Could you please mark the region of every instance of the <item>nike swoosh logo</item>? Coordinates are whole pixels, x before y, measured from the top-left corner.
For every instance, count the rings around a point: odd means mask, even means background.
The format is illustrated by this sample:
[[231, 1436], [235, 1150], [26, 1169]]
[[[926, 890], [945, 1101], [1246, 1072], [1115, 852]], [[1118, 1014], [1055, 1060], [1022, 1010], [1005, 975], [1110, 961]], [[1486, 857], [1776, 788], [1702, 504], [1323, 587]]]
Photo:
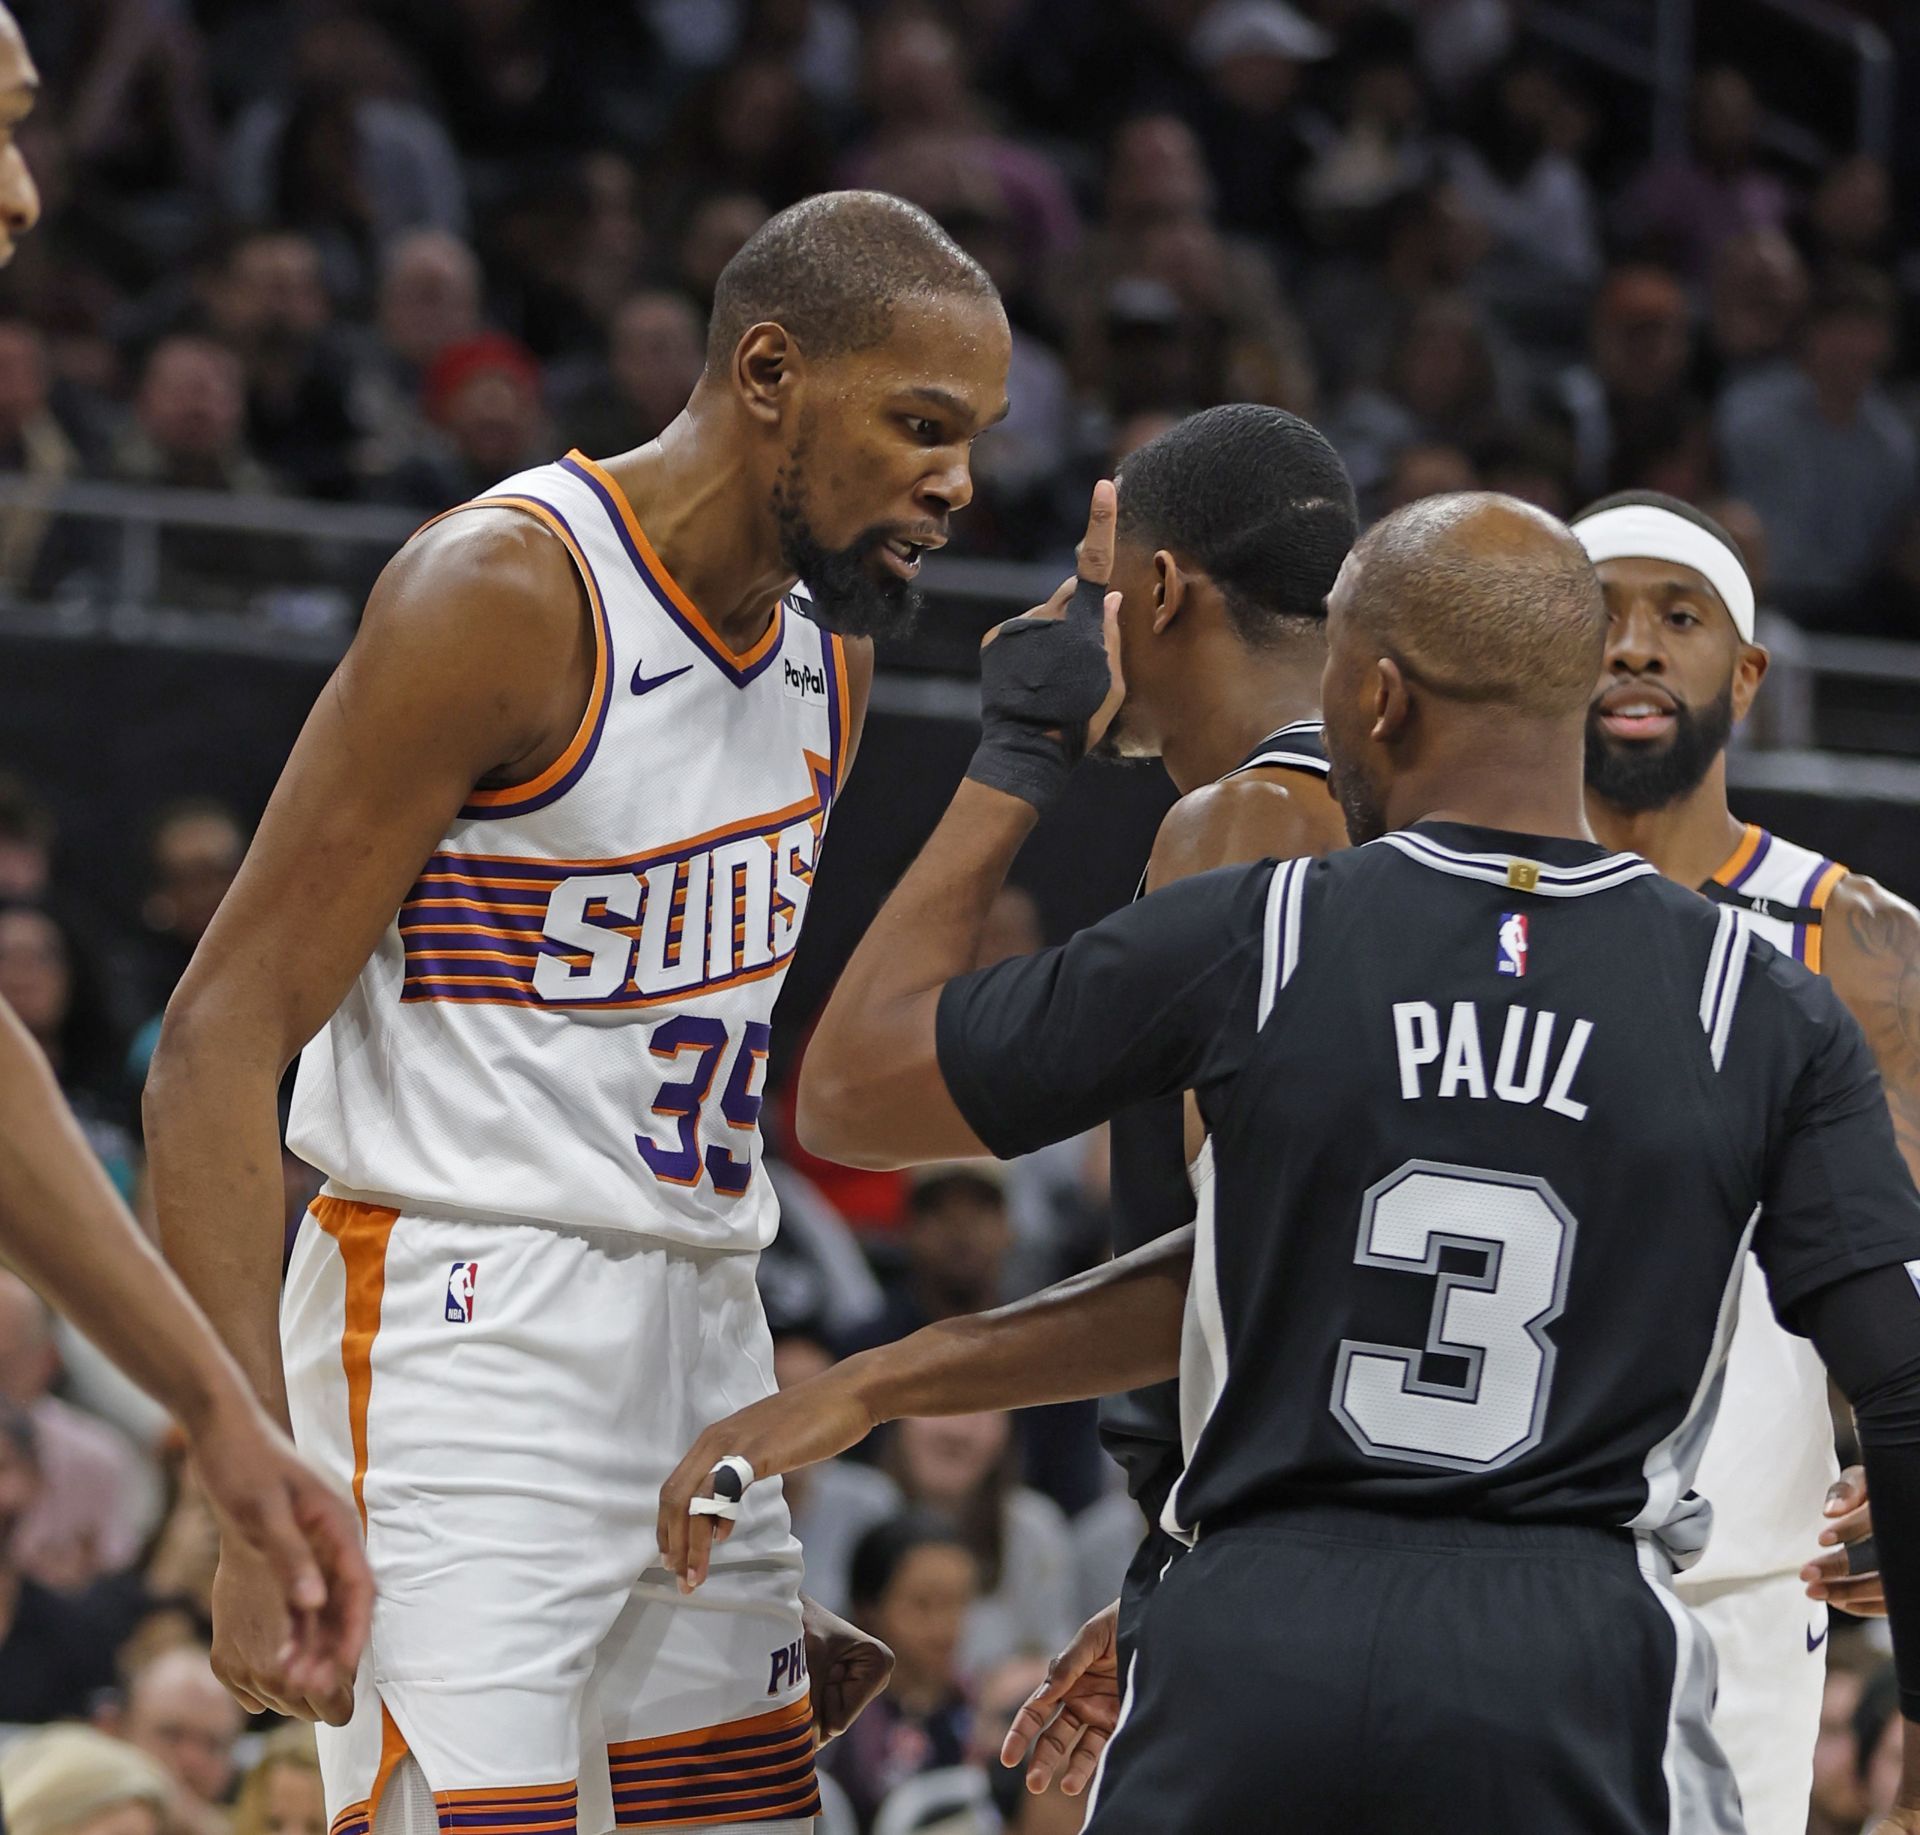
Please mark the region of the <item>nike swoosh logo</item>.
[[1817, 1651], [1827, 1640], [1829, 1630], [1823, 1629], [1819, 1637], [1815, 1638], [1810, 1625], [1806, 1631], [1806, 1648], [1809, 1654]]
[[685, 665], [649, 678], [643, 676], [644, 663], [637, 665], [631, 679], [631, 691], [636, 697], [644, 695], [688, 672], [693, 665]]

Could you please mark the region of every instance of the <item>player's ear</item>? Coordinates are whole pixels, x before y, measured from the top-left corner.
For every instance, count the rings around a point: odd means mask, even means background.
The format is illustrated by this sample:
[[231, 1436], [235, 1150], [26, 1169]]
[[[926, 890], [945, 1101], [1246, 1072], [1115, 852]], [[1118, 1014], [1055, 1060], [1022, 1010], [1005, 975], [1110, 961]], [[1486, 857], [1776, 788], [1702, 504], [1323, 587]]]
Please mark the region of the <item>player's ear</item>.
[[733, 387], [751, 417], [769, 425], [779, 423], [796, 384], [800, 361], [799, 350], [783, 327], [769, 321], [750, 326], [734, 349], [732, 372]]
[[1407, 680], [1397, 661], [1391, 657], [1380, 657], [1374, 662], [1373, 705], [1373, 724], [1369, 735], [1377, 743], [1391, 743], [1405, 728], [1411, 709]]
[[1173, 554], [1162, 548], [1153, 557], [1155, 580], [1153, 599], [1152, 630], [1156, 636], [1165, 631], [1183, 611], [1192, 584]]
[[1744, 720], [1754, 701], [1770, 665], [1770, 653], [1762, 646], [1742, 643], [1735, 667], [1732, 682], [1732, 707], [1736, 722]]

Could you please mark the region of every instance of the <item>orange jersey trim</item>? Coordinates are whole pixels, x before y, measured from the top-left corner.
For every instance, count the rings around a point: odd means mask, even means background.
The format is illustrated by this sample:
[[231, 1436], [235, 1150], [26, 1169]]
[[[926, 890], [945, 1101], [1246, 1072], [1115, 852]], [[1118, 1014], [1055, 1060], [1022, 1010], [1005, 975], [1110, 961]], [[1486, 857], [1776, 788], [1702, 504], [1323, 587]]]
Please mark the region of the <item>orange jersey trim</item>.
[[1733, 852], [1711, 877], [1714, 883], [1726, 886], [1751, 862], [1761, 843], [1765, 832], [1758, 825], [1750, 823], [1745, 826], [1743, 835]]
[[[1847, 876], [1848, 868], [1836, 862], [1830, 864], [1817, 882], [1809, 901], [1811, 908], [1822, 914], [1835, 888]], [[1804, 946], [1804, 964], [1815, 973], [1823, 973], [1823, 925], [1818, 923], [1806, 927]]]
[[837, 634], [830, 634], [830, 639], [838, 694], [835, 786], [837, 790], [843, 784], [848, 770], [851, 745], [852, 711], [844, 639]]
[[595, 647], [594, 675], [587, 706], [575, 733], [563, 753], [535, 778], [508, 787], [470, 790], [464, 804], [470, 809], [490, 809], [542, 794], [560, 782], [578, 764], [600, 726], [600, 718], [610, 691], [610, 630], [600, 589], [591, 567], [573, 535], [550, 509], [533, 499], [512, 495], [478, 499], [469, 507], [511, 507], [533, 516], [560, 538], [574, 562], [587, 591], [592, 609]]
[[652, 1753], [689, 1753], [698, 1747], [765, 1732], [773, 1732], [811, 1723], [811, 1699], [803, 1696], [796, 1701], [753, 1717], [682, 1732], [611, 1744], [608, 1749], [610, 1759], [626, 1760]]
[[372, 1380], [371, 1351], [379, 1327], [384, 1293], [385, 1263], [390, 1236], [399, 1211], [323, 1195], [309, 1207], [317, 1225], [335, 1239], [345, 1263], [345, 1312], [340, 1353], [347, 1381], [350, 1435], [354, 1462], [352, 1492], [364, 1532], [367, 1525], [365, 1482], [368, 1465], [368, 1416]]

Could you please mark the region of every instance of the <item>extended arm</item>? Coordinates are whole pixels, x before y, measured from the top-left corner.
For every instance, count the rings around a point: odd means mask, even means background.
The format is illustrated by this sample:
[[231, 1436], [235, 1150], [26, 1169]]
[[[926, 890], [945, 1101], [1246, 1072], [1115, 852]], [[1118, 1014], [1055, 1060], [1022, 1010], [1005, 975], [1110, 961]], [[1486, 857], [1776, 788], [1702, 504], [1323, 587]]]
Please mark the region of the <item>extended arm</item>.
[[371, 1584], [349, 1512], [294, 1455], [261, 1412], [238, 1369], [180, 1283], [128, 1214], [74, 1122], [38, 1049], [9, 1009], [0, 1003], [0, 1248], [26, 1279], [111, 1356], [128, 1377], [167, 1407], [188, 1434], [207, 1493], [222, 1522], [273, 1569], [295, 1638], [283, 1659], [297, 1686], [328, 1691], [352, 1676], [370, 1614]]
[[1144, 1248], [995, 1311], [937, 1322], [894, 1343], [850, 1357], [824, 1373], [725, 1418], [703, 1433], [662, 1488], [657, 1534], [664, 1560], [689, 1590], [705, 1578], [712, 1519], [688, 1514], [693, 1499], [712, 1496], [712, 1468], [729, 1454], [746, 1459], [759, 1479], [836, 1456], [891, 1419], [992, 1411], [1085, 1399], [1166, 1379], [1177, 1373], [1181, 1326], [1195, 1234], [1190, 1226]]
[[[1107, 607], [1103, 629], [1083, 590], [1072, 613], [1076, 583], [1067, 581], [1045, 606], [992, 632], [983, 664], [986, 730], [973, 766], [938, 827], [859, 944], [824, 1011], [800, 1075], [796, 1125], [810, 1151], [846, 1164], [882, 1167], [985, 1154], [987, 1150], [957, 1111], [942, 1080], [936, 1052], [936, 1014], [943, 985], [973, 967], [989, 912], [1047, 797], [1080, 747], [1098, 737], [1120, 700], [1116, 664], [1110, 673], [1101, 658], [1114, 655], [1113, 606]], [[1110, 576], [1115, 510], [1111, 484], [1098, 486], [1080, 558], [1081, 578], [1099, 587]], [[1074, 730], [1075, 745], [1032, 717], [1037, 709], [1056, 708], [1059, 728]]]
[[[371, 597], [359, 637], [307, 720], [242, 868], [169, 1007], [145, 1097], [152, 1175], [164, 1247], [272, 1413], [287, 1418], [276, 1325], [283, 1207], [275, 1090], [288, 1063], [340, 1003], [472, 787], [496, 774], [514, 782], [560, 753], [579, 720], [593, 659], [583, 591], [561, 542], [529, 517], [488, 509], [463, 513], [424, 532], [390, 565]], [[262, 1588], [240, 1586], [247, 1564], [224, 1557], [216, 1662], [243, 1698], [296, 1711], [344, 1716], [351, 1699], [289, 1701], [274, 1676], [270, 1653], [278, 1638]]]
[[1823, 927], [1825, 969], [1836, 993], [1859, 1021], [1879, 1069], [1898, 1144], [1911, 1172], [1920, 1183], [1920, 911], [1864, 876], [1850, 875], [1834, 890]]

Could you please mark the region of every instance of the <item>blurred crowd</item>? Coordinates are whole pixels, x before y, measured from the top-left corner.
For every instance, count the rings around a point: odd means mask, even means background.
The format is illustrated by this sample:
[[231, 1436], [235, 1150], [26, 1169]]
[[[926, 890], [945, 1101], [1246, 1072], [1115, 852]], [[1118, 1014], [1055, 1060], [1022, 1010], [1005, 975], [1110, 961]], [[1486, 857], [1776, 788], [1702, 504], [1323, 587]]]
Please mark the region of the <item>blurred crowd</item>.
[[[572, 444], [603, 455], [649, 439], [679, 409], [702, 365], [705, 314], [720, 267], [766, 215], [823, 186], [877, 185], [922, 203], [993, 273], [1015, 324], [1010, 420], [979, 443], [977, 503], [954, 526], [959, 552], [1051, 560], [1072, 540], [1088, 481], [1173, 416], [1243, 398], [1302, 410], [1334, 436], [1372, 513], [1430, 491], [1486, 483], [1563, 510], [1608, 489], [1647, 486], [1735, 508], [1777, 604], [1815, 627], [1920, 632], [1912, 349], [1920, 271], [1894, 175], [1835, 131], [1825, 167], [1769, 152], [1765, 101], [1739, 69], [1701, 69], [1687, 145], [1655, 158], [1647, 93], [1551, 54], [1514, 0], [354, 0], [26, 0], [20, 10], [48, 87], [22, 138], [46, 191], [47, 222], [0, 285], [0, 464], [50, 485], [78, 478], [395, 505], [425, 515]], [[154, 587], [168, 603], [204, 609], [254, 601], [288, 565], [284, 544], [178, 528], [162, 544]], [[101, 545], [27, 496], [0, 518], [0, 585], [40, 595], [106, 592]]]
[[[1548, 55], [1503, 0], [452, 0], [26, 0], [17, 7], [47, 84], [22, 140], [46, 193], [47, 220], [0, 282], [0, 467], [47, 487], [84, 479], [436, 510], [571, 444], [605, 455], [649, 439], [679, 410], [703, 363], [704, 317], [720, 267], [769, 212], [831, 184], [878, 185], [924, 204], [995, 276], [1015, 327], [1010, 419], [977, 446], [977, 501], [953, 526], [962, 553], [1054, 560], [1077, 533], [1088, 481], [1179, 415], [1227, 399], [1287, 405], [1328, 429], [1373, 514], [1430, 492], [1486, 484], [1564, 512], [1604, 490], [1653, 486], [1710, 506], [1741, 537], [1768, 601], [1811, 627], [1920, 635], [1920, 514], [1915, 501], [1920, 264], [1886, 168], [1843, 147], [1824, 169], [1774, 159], [1750, 78], [1729, 67], [1701, 71], [1687, 147], [1659, 160], [1590, 77]], [[0, 1785], [16, 1835], [323, 1835], [309, 1737], [245, 1724], [207, 1665], [214, 1536], [169, 1424], [12, 1277], [0, 1273], [0, 1724], [64, 1723], [0, 1751]], [[1115, 1591], [1142, 1526], [1080, 1407], [908, 1424], [788, 1485], [814, 1594], [894, 1647], [895, 1686], [825, 1758], [837, 1829], [1050, 1835], [1079, 1826], [1076, 1802], [1027, 1796], [988, 1756], [1052, 1650]], [[1106, 1152], [1096, 1135], [1014, 1163], [857, 1175], [804, 1155], [777, 1089], [764, 1122], [785, 1225], [760, 1270], [782, 1384], [909, 1329], [1028, 1293], [1106, 1253]], [[0, 993], [46, 1049], [103, 1163], [136, 1208], [144, 1201], [138, 1096], [161, 1010], [246, 849], [242, 820], [208, 800], [156, 810], [146, 833], [145, 894], [131, 928], [64, 879], [54, 818], [31, 786], [0, 774]], [[1871, 1646], [1837, 1633], [1813, 1830], [1848, 1835], [1892, 1787], [1893, 1684]], [[29, 494], [0, 509], [0, 593], [81, 597], [110, 590], [97, 540]], [[271, 543], [182, 526], [159, 546], [155, 593], [188, 610], [244, 607], [282, 575]], [[1011, 890], [995, 911], [986, 961], [1044, 942], [1033, 901]], [[287, 1157], [284, 1223], [294, 1230], [317, 1180]]]

